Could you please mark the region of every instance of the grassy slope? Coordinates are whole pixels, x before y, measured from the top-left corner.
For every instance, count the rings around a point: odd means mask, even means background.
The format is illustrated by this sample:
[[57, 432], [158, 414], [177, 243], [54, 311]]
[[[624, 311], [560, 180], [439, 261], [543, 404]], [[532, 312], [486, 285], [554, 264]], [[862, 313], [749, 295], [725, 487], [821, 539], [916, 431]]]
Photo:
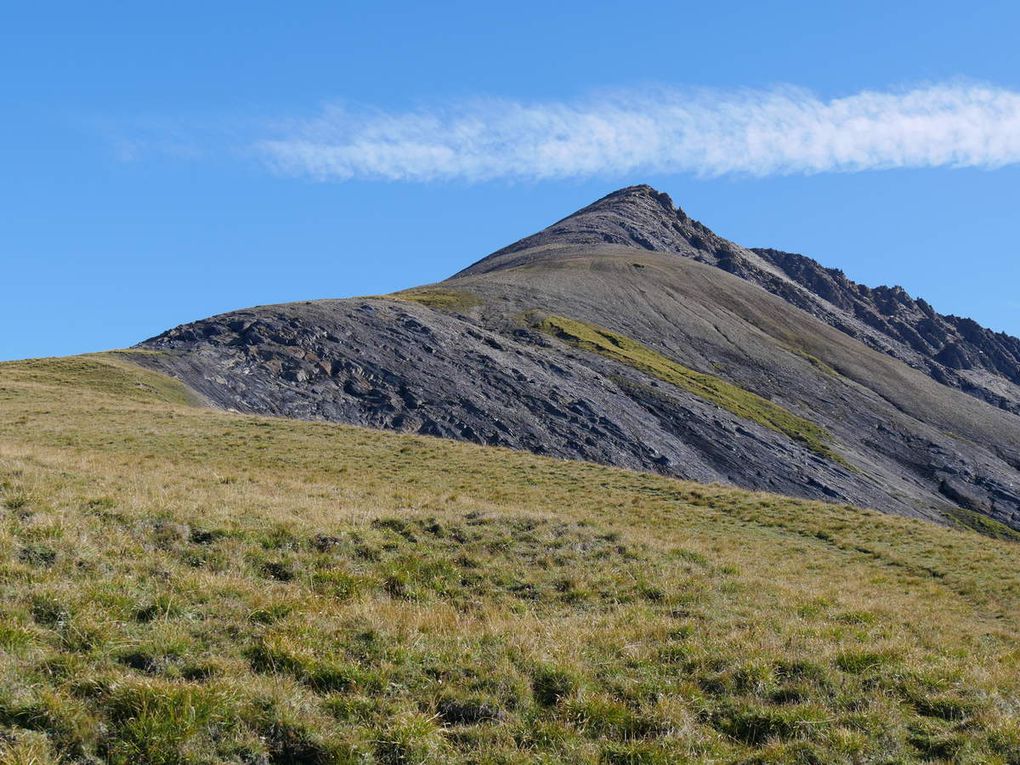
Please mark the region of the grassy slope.
[[575, 346], [631, 366], [715, 404], [740, 417], [750, 420], [802, 443], [820, 455], [843, 462], [828, 446], [831, 437], [823, 428], [766, 399], [715, 376], [690, 369], [634, 340], [604, 328], [560, 316], [547, 316], [540, 324], [541, 329]]
[[811, 762], [1020, 762], [1020, 547], [970, 533], [872, 513], [455, 443], [337, 426], [232, 415], [188, 406], [188, 393], [166, 378], [133, 368], [115, 356], [0, 364], [0, 761], [26, 763], [97, 756], [115, 762], [385, 762], [671, 762], [680, 760]]

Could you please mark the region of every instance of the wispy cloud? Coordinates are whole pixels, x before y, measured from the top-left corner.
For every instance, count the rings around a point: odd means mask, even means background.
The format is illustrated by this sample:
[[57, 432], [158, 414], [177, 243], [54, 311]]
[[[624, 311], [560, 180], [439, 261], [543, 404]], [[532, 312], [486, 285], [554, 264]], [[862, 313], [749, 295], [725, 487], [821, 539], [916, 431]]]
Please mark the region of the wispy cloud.
[[665, 89], [635, 93], [615, 92], [572, 102], [475, 101], [402, 112], [332, 106], [313, 119], [288, 124], [272, 138], [256, 142], [258, 153], [279, 172], [335, 181], [364, 178], [419, 181], [442, 180], [538, 179], [630, 174], [634, 172], [767, 175], [914, 167], [999, 167], [1020, 162], [1020, 92], [986, 85], [952, 83], [892, 92], [867, 91], [826, 101], [805, 90], [787, 87], [761, 91], [688, 91]]

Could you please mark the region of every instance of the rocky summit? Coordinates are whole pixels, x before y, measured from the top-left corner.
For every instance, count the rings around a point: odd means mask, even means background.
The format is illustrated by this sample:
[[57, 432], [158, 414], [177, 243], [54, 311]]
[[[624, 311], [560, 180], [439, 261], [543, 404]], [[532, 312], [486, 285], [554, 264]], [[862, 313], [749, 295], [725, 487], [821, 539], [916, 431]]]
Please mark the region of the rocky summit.
[[294, 303], [239, 310], [177, 327], [136, 347], [134, 361], [177, 377], [212, 406], [244, 412], [340, 422], [450, 438], [810, 498], [837, 501], [979, 529], [1020, 528], [1020, 339], [987, 330], [970, 319], [944, 315], [899, 288], [866, 288], [802, 255], [743, 247], [720, 237], [676, 207], [669, 196], [644, 185], [619, 190], [551, 226], [475, 263], [446, 281], [385, 296]]

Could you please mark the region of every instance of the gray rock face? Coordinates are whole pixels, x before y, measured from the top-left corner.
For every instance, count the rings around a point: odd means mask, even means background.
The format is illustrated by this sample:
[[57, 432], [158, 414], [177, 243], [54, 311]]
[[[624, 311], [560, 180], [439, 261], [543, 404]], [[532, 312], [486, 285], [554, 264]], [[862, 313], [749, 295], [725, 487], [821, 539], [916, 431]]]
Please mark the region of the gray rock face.
[[166, 350], [166, 355], [137, 357], [145, 364], [175, 374], [217, 406], [255, 413], [340, 422], [413, 432], [675, 475], [703, 481], [737, 482], [784, 493], [873, 504], [885, 498], [880, 491], [863, 487], [846, 467], [828, 463], [789, 439], [631, 370], [554, 343], [543, 335], [524, 329], [501, 334], [462, 317], [444, 315], [414, 303], [381, 298], [294, 304], [236, 312], [173, 330], [145, 344], [150, 349]]
[[[954, 520], [961, 506], [1020, 529], [1020, 421], [1007, 404], [997, 408], [941, 380], [921, 360], [929, 352], [909, 342], [914, 311], [928, 316], [920, 303], [874, 290], [869, 295], [796, 260], [732, 245], [674, 208], [669, 198], [644, 186], [623, 190], [415, 295], [298, 303], [241, 310], [179, 327], [143, 343], [139, 363], [174, 374], [217, 406], [250, 412], [350, 423], [446, 437], [819, 499], [828, 499], [939, 520]], [[558, 315], [611, 329], [695, 370], [723, 378], [827, 429], [837, 460], [820, 456], [802, 444], [635, 368], [565, 344], [536, 330], [534, 317]], [[994, 366], [980, 365], [985, 385], [1009, 400], [1011, 377]], [[984, 334], [959, 329], [961, 358], [974, 353]], [[889, 328], [861, 317], [867, 307], [886, 319]], [[952, 366], [946, 342], [937, 368], [968, 371]], [[844, 294], [848, 289], [861, 298], [860, 306]]]
[[542, 250], [550, 246], [579, 245], [594, 247], [613, 245], [684, 255], [700, 262], [717, 263], [722, 254], [739, 248], [723, 239], [676, 207], [669, 196], [648, 186], [633, 186], [616, 191], [534, 235], [525, 238], [498, 251], [456, 274], [454, 278], [479, 274], [524, 263], [541, 256]]

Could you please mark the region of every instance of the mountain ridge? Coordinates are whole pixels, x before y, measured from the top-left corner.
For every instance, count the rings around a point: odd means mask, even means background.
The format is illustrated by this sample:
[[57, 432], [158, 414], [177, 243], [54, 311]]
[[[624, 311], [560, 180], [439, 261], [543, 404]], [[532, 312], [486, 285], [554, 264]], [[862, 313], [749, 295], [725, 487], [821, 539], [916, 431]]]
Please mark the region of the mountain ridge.
[[[936, 380], [908, 346], [810, 291], [765, 255], [727, 241], [676, 208], [668, 196], [643, 185], [621, 190], [478, 262], [443, 282], [386, 296], [307, 302], [240, 310], [176, 328], [141, 344], [137, 362], [178, 377], [216, 406], [246, 412], [335, 421], [464, 440], [815, 499], [828, 499], [949, 523], [974, 512], [1018, 529], [1020, 523], [1020, 417], [956, 386]], [[1013, 382], [987, 372], [984, 391], [997, 387], [1009, 404]], [[574, 334], [549, 329], [576, 326]]]
[[[918, 368], [926, 368], [933, 379], [961, 389], [1014, 413], [1018, 411], [1018, 400], [995, 394], [994, 389], [982, 388], [978, 379], [969, 379], [960, 373], [981, 369], [1020, 385], [1020, 338], [986, 328], [972, 319], [951, 314], [939, 314], [925, 299], [912, 297], [902, 286], [885, 286], [869, 287], [849, 279], [840, 269], [828, 268], [805, 256], [769, 248], [753, 248], [754, 252], [780, 268], [790, 277], [836, 307], [849, 311], [868, 325], [921, 355], [926, 363], [916, 364], [910, 353], [892, 354]], [[868, 335], [861, 337], [867, 343]]]

